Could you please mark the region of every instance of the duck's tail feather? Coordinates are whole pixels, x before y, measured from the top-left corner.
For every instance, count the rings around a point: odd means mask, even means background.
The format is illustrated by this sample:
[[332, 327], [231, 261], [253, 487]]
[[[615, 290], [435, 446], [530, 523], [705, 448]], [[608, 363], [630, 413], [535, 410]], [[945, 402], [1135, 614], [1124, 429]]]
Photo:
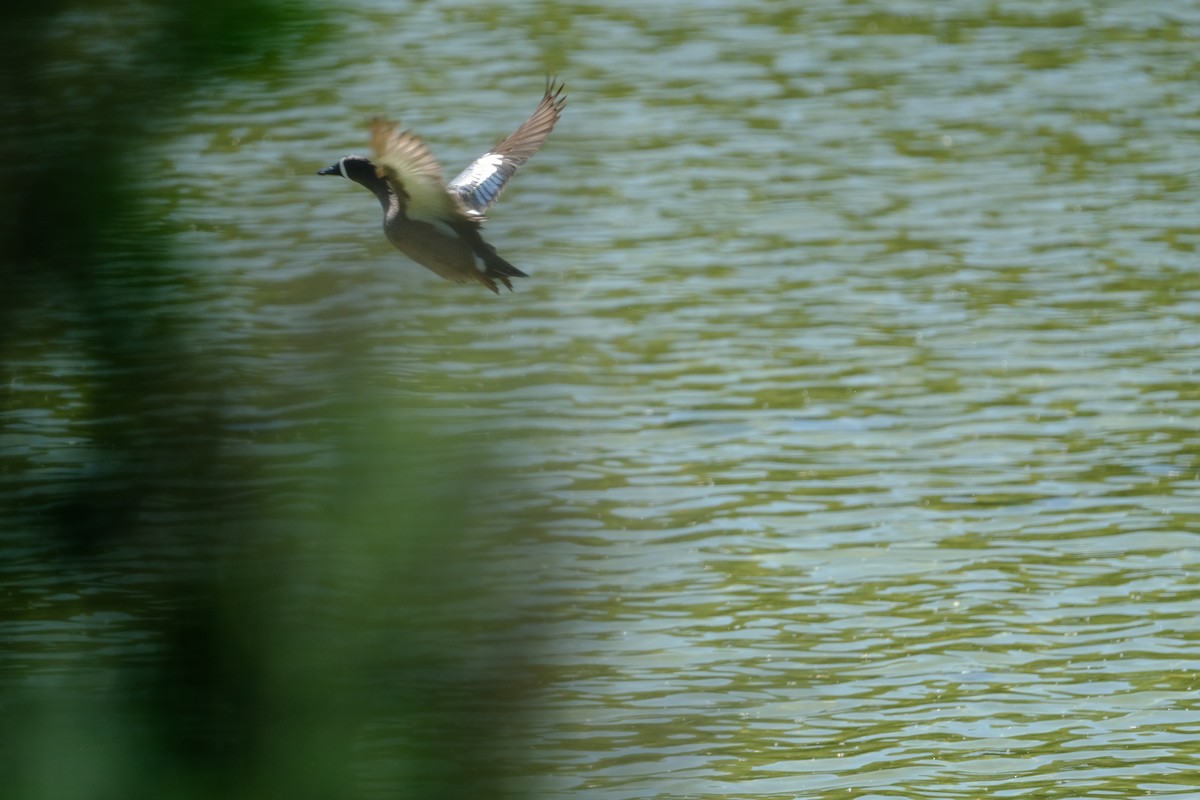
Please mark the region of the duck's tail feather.
[[528, 275], [505, 260], [493, 251], [489, 254], [484, 256], [485, 270], [483, 276], [498, 280], [502, 283], [511, 291], [513, 287], [509, 278], [516, 277], [528, 277]]
[[479, 232], [479, 225], [477, 221], [456, 228], [467, 241], [478, 258], [483, 261], [484, 269], [478, 274], [479, 280], [495, 293], [499, 293], [494, 281], [498, 280], [511, 291], [513, 287], [509, 278], [518, 277], [529, 277], [528, 275], [499, 256], [495, 248], [484, 240]]

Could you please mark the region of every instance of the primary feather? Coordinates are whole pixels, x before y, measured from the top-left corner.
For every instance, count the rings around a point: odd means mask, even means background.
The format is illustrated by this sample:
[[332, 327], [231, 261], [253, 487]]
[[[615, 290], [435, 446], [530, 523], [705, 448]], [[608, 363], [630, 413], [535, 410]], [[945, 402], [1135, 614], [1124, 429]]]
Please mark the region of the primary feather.
[[483, 219], [486, 209], [499, 197], [507, 182], [521, 165], [526, 163], [543, 144], [559, 119], [565, 104], [565, 84], [550, 81], [547, 85], [543, 98], [530, 118], [514, 132], [472, 163], [446, 186], [447, 190], [458, 198], [469, 214]]

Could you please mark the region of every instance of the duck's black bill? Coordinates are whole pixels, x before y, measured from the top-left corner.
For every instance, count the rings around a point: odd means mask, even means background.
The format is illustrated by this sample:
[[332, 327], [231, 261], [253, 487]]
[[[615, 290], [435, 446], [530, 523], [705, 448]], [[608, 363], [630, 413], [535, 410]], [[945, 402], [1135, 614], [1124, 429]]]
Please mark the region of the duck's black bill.
[[336, 163], [328, 167], [320, 170], [315, 174], [322, 175], [340, 175], [339, 165]]

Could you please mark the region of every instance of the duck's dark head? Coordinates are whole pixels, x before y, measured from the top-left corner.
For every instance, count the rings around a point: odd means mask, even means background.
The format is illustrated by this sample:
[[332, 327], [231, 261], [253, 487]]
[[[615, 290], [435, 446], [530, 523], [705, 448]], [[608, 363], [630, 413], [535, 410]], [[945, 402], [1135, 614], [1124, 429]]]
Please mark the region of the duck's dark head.
[[369, 160], [363, 156], [351, 155], [342, 158], [334, 164], [316, 173], [320, 175], [340, 175], [362, 185], [372, 191], [379, 200], [383, 208], [387, 210], [392, 198], [392, 193], [386, 180], [379, 176], [376, 166]]
[[354, 155], [350, 155], [342, 158], [332, 165], [316, 172], [320, 175], [340, 175], [356, 182], [366, 185], [371, 185], [379, 180], [375, 165], [365, 157]]

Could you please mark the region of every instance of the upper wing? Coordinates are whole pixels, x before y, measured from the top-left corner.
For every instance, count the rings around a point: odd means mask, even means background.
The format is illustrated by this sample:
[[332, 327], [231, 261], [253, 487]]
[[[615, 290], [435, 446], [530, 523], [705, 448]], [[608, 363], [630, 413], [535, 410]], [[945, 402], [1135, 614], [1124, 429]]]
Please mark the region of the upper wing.
[[508, 180], [543, 144], [561, 115], [566, 100], [564, 84], [550, 80], [540, 104], [530, 118], [513, 133], [471, 164], [446, 187], [449, 192], [457, 196], [470, 215], [481, 218], [486, 210], [499, 196]]
[[444, 220], [449, 216], [462, 214], [455, 201], [447, 192], [440, 166], [424, 142], [410, 131], [397, 131], [395, 123], [378, 118], [373, 121], [371, 140], [376, 156], [375, 161], [378, 174], [387, 181], [393, 191], [400, 199], [408, 216], [433, 221]]

